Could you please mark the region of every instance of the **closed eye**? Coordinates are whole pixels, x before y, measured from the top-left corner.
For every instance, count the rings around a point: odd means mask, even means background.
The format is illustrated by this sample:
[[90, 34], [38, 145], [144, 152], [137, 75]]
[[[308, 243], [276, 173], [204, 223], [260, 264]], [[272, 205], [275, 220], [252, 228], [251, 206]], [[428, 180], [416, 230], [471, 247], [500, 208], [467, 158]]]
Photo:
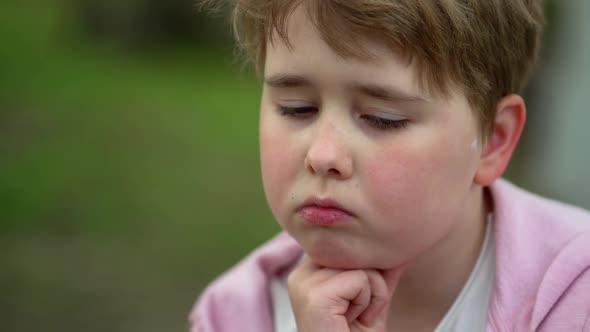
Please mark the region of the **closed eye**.
[[312, 116], [318, 112], [317, 108], [312, 106], [296, 107], [280, 106], [279, 105], [278, 110], [281, 115], [288, 116], [296, 118], [306, 118]]
[[402, 119], [396, 120], [379, 117], [373, 115], [369, 115], [365, 114], [360, 117], [367, 122], [371, 126], [375, 128], [380, 130], [395, 129], [401, 129], [406, 127], [409, 123], [409, 119]]

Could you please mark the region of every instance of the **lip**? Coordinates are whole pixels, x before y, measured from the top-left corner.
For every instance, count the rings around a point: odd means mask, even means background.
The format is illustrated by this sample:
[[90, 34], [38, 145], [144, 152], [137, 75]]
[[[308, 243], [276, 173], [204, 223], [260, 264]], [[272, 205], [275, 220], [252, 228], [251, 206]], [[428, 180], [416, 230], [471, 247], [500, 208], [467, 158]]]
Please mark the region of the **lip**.
[[305, 222], [312, 225], [325, 226], [333, 226], [349, 222], [354, 216], [354, 214], [344, 208], [336, 201], [332, 199], [326, 198], [322, 199], [313, 197], [306, 200], [297, 211], [297, 212]]

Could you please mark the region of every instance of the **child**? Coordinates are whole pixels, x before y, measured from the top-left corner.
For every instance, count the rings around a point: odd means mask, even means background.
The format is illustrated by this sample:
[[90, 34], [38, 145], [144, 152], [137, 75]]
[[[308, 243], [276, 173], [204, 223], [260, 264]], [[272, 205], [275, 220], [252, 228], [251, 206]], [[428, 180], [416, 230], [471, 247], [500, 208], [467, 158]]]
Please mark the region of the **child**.
[[590, 331], [590, 213], [533, 195], [501, 179], [525, 123], [525, 103], [518, 93], [522, 90], [537, 53], [543, 21], [542, 0], [235, 0], [233, 11], [238, 40], [256, 64], [264, 81], [260, 113], [260, 152], [264, 188], [271, 210], [284, 231], [214, 282], [202, 294], [191, 315], [192, 331], [281, 331]]

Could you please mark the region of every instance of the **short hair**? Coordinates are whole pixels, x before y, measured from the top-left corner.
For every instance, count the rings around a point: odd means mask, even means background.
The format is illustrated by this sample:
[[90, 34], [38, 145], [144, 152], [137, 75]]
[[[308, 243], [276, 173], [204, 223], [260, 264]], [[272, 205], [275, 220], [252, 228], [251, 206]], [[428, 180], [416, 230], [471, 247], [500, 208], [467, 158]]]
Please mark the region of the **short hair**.
[[[310, 18], [328, 45], [342, 57], [370, 58], [371, 54], [357, 46], [358, 36], [369, 36], [383, 41], [416, 65], [420, 87], [432, 94], [447, 95], [452, 87], [459, 87], [464, 93], [472, 108], [478, 110], [480, 123], [484, 139], [490, 132], [493, 124], [497, 102], [504, 96], [514, 93], [521, 93], [535, 64], [545, 19], [542, 0], [231, 0], [234, 32], [238, 45], [255, 65], [259, 74], [263, 71], [267, 44], [277, 36], [290, 46], [287, 28], [290, 15], [297, 6], [305, 4]], [[217, 3], [217, 0], [199, 0], [205, 4]]]

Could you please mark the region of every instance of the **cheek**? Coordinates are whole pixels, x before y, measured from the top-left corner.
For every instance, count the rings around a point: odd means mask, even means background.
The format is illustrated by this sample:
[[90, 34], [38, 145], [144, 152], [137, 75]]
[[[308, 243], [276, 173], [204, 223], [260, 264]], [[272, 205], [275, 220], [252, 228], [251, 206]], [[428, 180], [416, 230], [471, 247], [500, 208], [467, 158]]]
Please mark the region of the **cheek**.
[[371, 203], [377, 211], [390, 216], [399, 218], [407, 214], [411, 211], [415, 211], [420, 205], [420, 200], [430, 183], [427, 177], [432, 175], [430, 171], [431, 167], [427, 166], [428, 161], [415, 155], [401, 151], [396, 151], [393, 153], [380, 154], [371, 158], [367, 158], [367, 173], [365, 190]]
[[266, 197], [273, 214], [278, 218], [282, 202], [284, 202], [288, 195], [291, 181], [296, 178], [297, 168], [295, 157], [295, 147], [287, 135], [281, 134], [280, 128], [269, 119], [262, 116], [260, 123], [260, 146], [261, 168], [264, 189]]
[[457, 212], [462, 191], [450, 176], [449, 170], [451, 159], [439, 150], [433, 148], [421, 149], [415, 148], [391, 151], [367, 159], [367, 171], [364, 183], [364, 192], [368, 201], [368, 216], [373, 220], [370, 233], [376, 247], [374, 252], [379, 252], [381, 256], [386, 256], [392, 243], [396, 244], [397, 251], [402, 253], [399, 257], [412, 257], [429, 248], [448, 232]]
[[435, 217], [442, 213], [448, 214], [453, 212], [446, 210], [457, 204], [452, 204], [454, 200], [460, 199], [469, 187], [472, 164], [467, 152], [435, 144], [420, 146], [414, 145], [407, 148], [386, 151], [367, 158], [367, 167], [366, 192], [371, 203], [379, 214], [407, 222], [420, 223]]

